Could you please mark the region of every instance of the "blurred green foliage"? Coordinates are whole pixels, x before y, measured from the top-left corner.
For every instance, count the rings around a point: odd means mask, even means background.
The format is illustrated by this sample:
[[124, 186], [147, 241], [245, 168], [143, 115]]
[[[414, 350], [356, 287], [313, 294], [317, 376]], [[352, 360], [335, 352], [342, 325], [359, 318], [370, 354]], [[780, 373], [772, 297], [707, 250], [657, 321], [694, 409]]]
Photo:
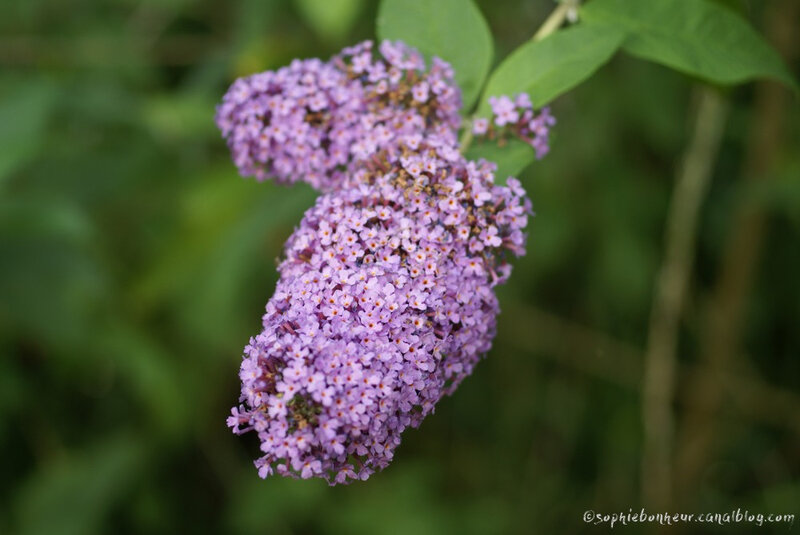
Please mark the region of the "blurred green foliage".
[[[287, 189], [238, 178], [212, 120], [214, 106], [234, 77], [288, 63], [294, 57], [328, 57], [344, 45], [373, 36], [376, 2], [205, 0], [6, 0], [0, 3], [0, 532], [21, 535], [98, 533], [598, 533], [603, 527], [585, 527], [580, 518], [585, 509], [611, 512], [640, 507], [639, 452], [641, 450], [639, 379], [653, 286], [662, 254], [663, 223], [676, 168], [689, 132], [692, 81], [667, 69], [622, 56], [553, 105], [559, 121], [550, 155], [522, 175], [538, 215], [530, 224], [529, 255], [517, 263], [512, 281], [500, 291], [499, 336], [489, 357], [420, 429], [408, 431], [391, 467], [364, 483], [330, 489], [321, 481], [259, 480], [250, 461], [258, 450], [254, 438], [233, 436], [224, 426], [229, 407], [237, 400], [240, 348], [260, 327], [260, 316], [277, 280], [274, 259], [314, 194], [308, 187]], [[729, 92], [734, 103], [708, 202], [704, 206], [690, 301], [682, 327], [681, 366], [692, 366], [705, 335], [704, 305], [716, 280], [736, 209], [746, 200], [766, 210], [768, 225], [745, 316], [740, 378], [760, 379], [799, 412], [770, 415], [768, 408], [727, 403], [717, 421], [719, 437], [701, 478], [687, 501], [692, 512], [725, 511], [735, 506], [761, 512], [800, 512], [800, 112], [795, 100], [784, 117], [787, 125], [769, 181], [742, 182], [755, 98], [753, 85]], [[478, 1], [495, 37], [495, 62], [530, 37], [553, 6], [545, 0]], [[760, 26], [765, 6], [761, 2], [733, 2]]]

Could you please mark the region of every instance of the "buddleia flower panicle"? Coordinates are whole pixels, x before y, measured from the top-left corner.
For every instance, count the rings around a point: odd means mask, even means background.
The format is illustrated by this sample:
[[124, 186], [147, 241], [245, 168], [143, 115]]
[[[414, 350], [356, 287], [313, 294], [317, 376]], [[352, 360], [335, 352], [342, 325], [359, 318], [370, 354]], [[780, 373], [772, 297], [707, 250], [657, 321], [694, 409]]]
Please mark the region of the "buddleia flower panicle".
[[318, 59], [294, 60], [289, 66], [237, 79], [229, 89], [216, 113], [216, 121], [227, 143], [240, 174], [262, 180], [272, 178], [281, 183], [305, 182], [322, 191], [345, 187], [352, 175], [352, 164], [368, 159], [381, 150], [393, 145], [398, 136], [413, 133], [423, 136], [434, 132], [441, 136], [454, 136], [459, 123], [460, 93], [454, 81], [451, 66], [435, 57], [428, 71], [421, 54], [400, 42], [383, 42], [376, 54], [371, 41], [367, 41], [346, 49], [326, 63]]
[[263, 454], [256, 463], [262, 478], [273, 473], [300, 478], [323, 477], [333, 484], [364, 478], [389, 464], [403, 432], [408, 426], [418, 426], [443, 395], [453, 391], [491, 346], [499, 307], [492, 287], [507, 280], [511, 270], [506, 256], [524, 254], [524, 229], [532, 208], [519, 182], [511, 177], [505, 187], [494, 184], [493, 163], [466, 161], [448, 141], [435, 136], [420, 140], [414, 135], [403, 137], [394, 151], [385, 151], [358, 171], [359, 186], [323, 194], [306, 214], [286, 245], [275, 295], [266, 306], [262, 332], [248, 343], [241, 366], [242, 398], [227, 422], [237, 432], [254, 431], [259, 437]]
[[549, 130], [556, 122], [555, 118], [551, 115], [549, 107], [544, 107], [536, 113], [528, 95], [520, 92], [513, 100], [508, 96], [490, 97], [489, 102], [492, 112], [492, 118], [478, 118], [473, 120], [472, 127], [473, 134], [502, 142], [505, 138], [512, 137], [519, 138], [533, 147], [535, 151], [537, 159], [543, 158], [549, 151]]
[[[322, 477], [332, 484], [367, 478], [390, 463], [405, 428], [418, 426], [443, 395], [452, 393], [491, 347], [499, 306], [493, 289], [511, 276], [510, 257], [525, 254], [525, 228], [533, 210], [518, 180], [509, 177], [504, 185], [494, 184], [495, 163], [465, 160], [457, 144], [461, 98], [450, 65], [434, 57], [428, 69], [421, 54], [401, 42], [384, 41], [376, 51], [368, 41], [346, 48], [329, 60], [295, 60], [287, 67], [239, 79], [229, 88], [215, 117], [241, 175], [285, 183], [306, 182], [323, 192], [287, 241], [279, 268], [280, 278], [262, 320], [262, 331], [246, 345], [240, 368], [241, 396], [226, 422], [236, 434], [257, 434], [262, 454], [255, 462], [261, 478], [273, 474], [299, 478]], [[510, 107], [504, 99], [492, 103], [496, 125], [486, 124], [483, 132], [495, 137], [512, 133], [529, 138], [538, 153], [546, 149], [547, 129], [552, 123], [545, 110], [536, 115], [521, 95]]]

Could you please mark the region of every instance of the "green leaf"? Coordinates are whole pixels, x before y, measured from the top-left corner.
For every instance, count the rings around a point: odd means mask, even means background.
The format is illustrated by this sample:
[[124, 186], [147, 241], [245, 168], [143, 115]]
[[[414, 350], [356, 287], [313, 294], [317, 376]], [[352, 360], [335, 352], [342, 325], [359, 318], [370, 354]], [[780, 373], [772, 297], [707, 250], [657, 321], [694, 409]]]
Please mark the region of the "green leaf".
[[312, 28], [325, 39], [331, 41], [338, 41], [346, 36], [361, 11], [363, 0], [294, 0], [297, 7]]
[[45, 82], [34, 81], [21, 84], [12, 84], [12, 89], [0, 92], [0, 162], [0, 183], [21, 164], [25, 162], [35, 155], [44, 138], [46, 122], [54, 104], [56, 94], [52, 87]]
[[608, 26], [625, 31], [627, 35], [623, 48], [632, 55], [659, 63], [688, 74], [721, 84], [734, 84], [757, 78], [773, 78], [796, 88], [797, 84], [780, 57], [744, 19], [718, 3], [696, 0], [594, 0], [581, 9], [582, 19], [587, 26]]
[[148, 99], [143, 106], [142, 113], [143, 121], [160, 141], [169, 142], [184, 142], [188, 140], [203, 139], [215, 134], [216, 130], [208, 111], [214, 107], [215, 102], [200, 94], [182, 92], [154, 96]]
[[176, 439], [190, 426], [198, 404], [191, 401], [191, 383], [185, 378], [179, 362], [148, 333], [127, 322], [112, 319], [97, 325], [99, 333], [89, 342], [86, 353], [96, 361], [104, 357], [110, 360], [127, 388], [132, 392], [136, 407], [144, 410], [161, 438]]
[[[142, 270], [141, 278], [131, 285], [131, 298], [138, 310], [150, 310], [165, 302], [172, 302], [177, 308], [182, 323], [206, 344], [219, 343], [232, 333], [238, 333], [242, 327], [259, 323], [243, 315], [242, 301], [259, 269], [269, 268], [267, 277], [274, 277], [274, 258], [280, 254], [282, 243], [302, 216], [303, 211], [313, 204], [315, 193], [306, 184], [287, 189], [281, 188], [271, 181], [261, 184], [236, 178], [226, 164], [224, 172], [212, 169], [187, 191], [178, 210], [182, 222], [166, 238], [163, 253], [153, 256], [152, 265]], [[280, 238], [276, 240], [272, 234], [281, 229]]]
[[104, 300], [108, 289], [108, 275], [94, 250], [93, 244], [97, 237], [95, 229], [85, 212], [69, 199], [48, 196], [16, 195], [0, 201], [0, 323], [8, 323], [17, 331], [34, 337], [42, 344], [62, 347], [79, 341], [79, 333], [86, 332]]
[[400, 40], [420, 50], [426, 57], [437, 56], [449, 62], [455, 70], [455, 78], [462, 91], [464, 110], [469, 110], [478, 94], [488, 73], [493, 53], [493, 45], [490, 31], [486, 22], [478, 9], [471, 0], [382, 0], [377, 19], [377, 34], [380, 39]]
[[746, 10], [745, 0], [709, 0], [723, 6], [735, 12], [745, 16]]
[[[535, 107], [541, 107], [586, 79], [611, 58], [624, 39], [624, 33], [611, 27], [597, 27], [578, 26], [557, 32], [540, 41], [530, 41], [522, 45], [503, 61], [490, 77], [478, 107], [477, 115], [486, 117], [490, 115], [488, 100], [490, 96], [511, 95], [523, 92], [529, 94]], [[535, 152], [528, 144], [511, 138], [501, 147], [496, 142], [485, 140], [477, 141], [466, 151], [469, 159], [485, 158], [498, 164], [496, 175], [498, 182], [504, 182], [508, 176], [516, 176], [535, 159]]]
[[112, 438], [105, 438], [77, 454], [64, 456], [41, 465], [17, 493], [16, 511], [19, 524], [17, 533], [21, 535], [88, 535], [108, 531], [101, 529], [111, 509], [119, 503], [137, 479], [146, 456], [144, 445], [131, 435], [119, 435]]
[[579, 26], [559, 31], [540, 41], [530, 41], [522, 45], [500, 64], [491, 76], [484, 92], [478, 111], [480, 115], [489, 116], [488, 98], [492, 96], [509, 95], [524, 92], [529, 94], [535, 107], [540, 107], [572, 88], [590, 76], [612, 57], [624, 39], [624, 33], [608, 26]]
[[467, 149], [466, 157], [470, 160], [475, 160], [482, 158], [496, 163], [499, 167], [495, 173], [495, 179], [498, 184], [504, 184], [509, 176], [516, 176], [535, 159], [535, 151], [531, 146], [517, 139], [507, 139], [501, 147], [496, 141], [485, 140], [476, 141]]

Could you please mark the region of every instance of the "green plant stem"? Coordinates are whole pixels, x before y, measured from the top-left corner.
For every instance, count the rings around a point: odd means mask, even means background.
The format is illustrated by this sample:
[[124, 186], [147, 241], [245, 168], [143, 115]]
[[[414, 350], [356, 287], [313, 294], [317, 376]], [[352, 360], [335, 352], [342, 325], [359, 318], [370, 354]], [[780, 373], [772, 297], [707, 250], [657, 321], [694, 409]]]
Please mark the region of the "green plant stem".
[[[561, 27], [567, 18], [569, 11], [578, 7], [580, 0], [563, 0], [551, 13], [544, 22], [533, 35], [532, 40], [537, 41], [542, 40], [556, 31]], [[462, 125], [463, 131], [459, 139], [462, 154], [466, 153], [473, 139], [472, 124], [473, 117], [462, 121]]]
[[465, 154], [471, 143], [473, 138], [472, 123], [473, 118], [467, 118], [462, 121], [462, 126], [463, 130], [461, 135], [459, 139], [459, 145], [460, 145], [462, 154]]
[[699, 90], [693, 133], [676, 178], [669, 209], [665, 234], [665, 251], [654, 294], [644, 362], [642, 394], [642, 416], [644, 436], [642, 463], [642, 483], [643, 503], [650, 507], [663, 509], [668, 507], [672, 488], [671, 475], [671, 463], [674, 428], [673, 405], [677, 365], [677, 350], [681, 315], [687, 295], [689, 282], [693, 267], [700, 210], [709, 187], [712, 173], [722, 139], [727, 115], [727, 102], [714, 88], [705, 87]]
[[566, 19], [570, 10], [578, 8], [579, 0], [563, 0], [553, 11], [537, 31], [532, 38], [533, 41], [539, 41], [553, 33], [560, 28]]
[[[725, 433], [730, 399], [729, 386], [723, 375], [727, 371], [756, 367], [743, 354], [743, 339], [747, 314], [755, 310], [752, 298], [753, 287], [757, 279], [760, 257], [767, 235], [770, 214], [765, 205], [752, 196], [742, 196], [731, 216], [728, 234], [719, 265], [719, 274], [707, 302], [698, 359], [707, 372], [683, 386], [684, 396], [694, 409], [683, 414], [677, 434], [678, 439], [674, 460], [674, 495], [681, 500], [674, 504], [679, 507], [694, 502], [707, 481], [708, 468], [718, 456], [719, 438]], [[792, 144], [786, 125], [794, 99], [786, 89], [771, 81], [763, 81], [756, 86], [756, 98], [740, 181], [749, 187], [773, 179], [775, 167]], [[789, 63], [800, 54], [800, 43], [794, 22], [800, 14], [800, 5], [792, 0], [771, 3], [766, 16], [766, 33]], [[756, 398], [754, 405], [762, 406], [762, 399]]]

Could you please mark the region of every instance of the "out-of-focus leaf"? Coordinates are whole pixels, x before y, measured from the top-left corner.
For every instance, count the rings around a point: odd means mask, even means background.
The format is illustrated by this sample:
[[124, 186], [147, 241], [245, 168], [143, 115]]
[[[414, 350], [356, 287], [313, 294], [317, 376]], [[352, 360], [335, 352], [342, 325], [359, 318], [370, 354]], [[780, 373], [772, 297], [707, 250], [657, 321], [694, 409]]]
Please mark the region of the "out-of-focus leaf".
[[489, 69], [493, 53], [493, 42], [488, 26], [481, 13], [471, 0], [382, 0], [377, 19], [377, 34], [380, 39], [401, 40], [418, 49], [428, 57], [437, 56], [449, 62], [455, 70], [455, 78], [461, 89], [465, 111], [470, 109], [482, 86]]
[[[618, 120], [624, 120], [646, 145], [655, 149], [667, 151], [679, 151], [686, 143], [686, 119], [684, 115], [676, 115], [671, 110], [688, 107], [686, 97], [688, 85], [684, 79], [662, 65], [649, 62], [642, 62], [623, 54], [616, 63], [614, 76], [625, 77], [630, 83], [616, 85], [613, 89], [615, 101], [627, 104], [615, 107]], [[607, 95], [611, 92], [607, 87], [589, 89], [582, 94]], [[649, 87], [645, 93], [640, 90], [643, 84]], [[598, 102], [593, 105], [603, 105]], [[658, 107], [652, 104], [658, 102]]]
[[[314, 193], [302, 184], [289, 189], [277, 187], [271, 183], [257, 184], [239, 181], [228, 171], [222, 173], [212, 173], [191, 192], [187, 193], [181, 210], [183, 221], [162, 254], [133, 287], [133, 299], [141, 308], [148, 308], [163, 299], [171, 299], [179, 308], [179, 314], [198, 335], [206, 340], [219, 340], [223, 333], [230, 333], [248, 322], [241, 316], [242, 308], [238, 306], [249, 277], [264, 264], [264, 251], [270, 233], [277, 226], [289, 229], [298, 223], [303, 211], [313, 203]], [[279, 255], [281, 245], [277, 243], [273, 255]], [[275, 277], [272, 268], [266, 277]], [[269, 296], [263, 295], [264, 303]]]
[[141, 112], [142, 102], [142, 97], [136, 93], [134, 89], [125, 85], [118, 78], [86, 75], [74, 80], [65, 81], [61, 87], [62, 93], [70, 96], [59, 103], [60, 111], [81, 122], [90, 122], [96, 127], [101, 125], [105, 128], [114, 127], [135, 127], [139, 125], [144, 117]]
[[237, 489], [226, 513], [227, 522], [232, 532], [244, 534], [279, 533], [288, 529], [295, 519], [318, 513], [324, 507], [326, 494], [329, 490], [322, 482], [310, 481], [273, 480], [266, 483], [258, 478], [254, 470], [249, 470]]
[[758, 491], [762, 498], [752, 505], [756, 505], [752, 509], [773, 512], [777, 514], [796, 514], [796, 504], [800, 502], [800, 485], [795, 481], [772, 485]]
[[743, 184], [740, 188], [739, 197], [755, 199], [766, 204], [767, 208], [784, 217], [793, 224], [795, 228], [800, 229], [800, 160], [789, 160], [784, 164], [784, 168], [775, 174], [772, 180], [754, 181]]
[[581, 9], [581, 15], [587, 26], [609, 26], [626, 32], [628, 36], [622, 47], [632, 55], [660, 63], [691, 75], [722, 84], [734, 84], [757, 78], [773, 78], [797, 89], [797, 84], [779, 55], [744, 19], [721, 5], [703, 0], [594, 0]]
[[87, 348], [87, 354], [91, 351], [97, 353], [97, 358], [106, 358], [111, 362], [121, 381], [135, 396], [139, 405], [145, 410], [154, 427], [165, 437], [179, 436], [190, 424], [189, 416], [190, 397], [187, 392], [186, 370], [181, 368], [181, 361], [166, 351], [146, 333], [132, 325], [116, 320], [97, 326], [98, 332], [92, 348]]
[[509, 176], [517, 177], [522, 170], [535, 160], [535, 151], [531, 146], [519, 140], [511, 138], [505, 141], [501, 147], [496, 141], [486, 140], [477, 140], [468, 148], [466, 155], [468, 159], [475, 160], [482, 158], [496, 163], [498, 166], [495, 176], [496, 183], [503, 184]]
[[[369, 487], [355, 488], [345, 496], [345, 507], [333, 508], [328, 515], [331, 523], [337, 533], [379, 534], [412, 533], [420, 535], [434, 535], [447, 532], [449, 527], [456, 533], [465, 533], [450, 524], [448, 510], [444, 507], [433, 507], [435, 487], [441, 479], [441, 471], [435, 466], [422, 462], [414, 463], [407, 460], [402, 466], [381, 475], [373, 481]], [[348, 510], [353, 511], [356, 507], [364, 509], [358, 516], [348, 514]], [[415, 511], [407, 515], [406, 511]]]
[[140, 8], [144, 6], [151, 9], [155, 9], [167, 11], [177, 11], [184, 8], [188, 5], [196, 2], [196, 0], [143, 0], [137, 4]]
[[729, 9], [743, 15], [746, 13], [746, 7], [745, 2], [748, 0], [709, 0], [724, 6]]
[[90, 535], [102, 532], [102, 524], [111, 507], [122, 499], [134, 481], [145, 454], [142, 444], [131, 435], [123, 435], [97, 442], [80, 454], [67, 456], [44, 465], [30, 477], [19, 493], [16, 504], [17, 531], [18, 535]]
[[522, 92], [528, 93], [535, 107], [541, 107], [586, 79], [611, 58], [624, 40], [624, 32], [610, 26], [579, 26], [557, 32], [540, 41], [529, 41], [518, 48], [500, 64], [490, 77], [478, 109], [479, 115], [488, 116], [490, 112], [488, 98], [492, 96], [511, 95]]
[[[258, 41], [267, 46], [263, 53], [270, 56], [275, 53], [275, 49], [282, 50], [288, 45], [285, 41], [286, 33], [281, 34], [274, 42], [264, 43], [264, 39], [270, 39], [270, 35], [265, 35], [265, 27], [276, 26], [275, 22], [280, 20], [278, 10], [285, 4], [285, 0], [242, 0], [230, 6], [234, 11], [233, 22], [234, 20], [233, 34], [240, 45], [251, 44]], [[242, 75], [252, 73], [252, 71], [244, 71]]]
[[103, 297], [106, 278], [89, 242], [94, 236], [92, 225], [79, 208], [62, 199], [29, 198], [25, 199], [11, 199], [0, 203], [0, 320], [9, 322], [19, 331], [35, 337], [41, 342], [65, 345], [81, 336], [86, 330]]
[[65, 242], [86, 244], [96, 237], [92, 223], [80, 208], [67, 200], [43, 196], [18, 196], [4, 200], [0, 200], [0, 236], [9, 235], [32, 237], [46, 235]]
[[364, 0], [295, 0], [295, 4], [312, 28], [324, 38], [331, 41], [341, 40], [350, 30], [361, 10]]
[[628, 227], [622, 227], [605, 220], [602, 227], [607, 230], [593, 271], [592, 276], [598, 283], [596, 294], [606, 293], [613, 298], [613, 304], [609, 305], [608, 310], [621, 310], [632, 316], [641, 310], [641, 298], [652, 285], [652, 274], [655, 267], [653, 247], [647, 247], [647, 243], [641, 244], [641, 236]]
[[55, 100], [55, 92], [49, 84], [37, 80], [33, 80], [28, 83], [11, 85], [4, 88], [0, 84], [0, 187], [8, 174], [35, 154], [43, 140], [47, 121]]
[[[25, 379], [14, 359], [9, 357], [7, 348], [0, 346], [0, 353], [4, 354], [0, 361], [0, 444], [4, 442], [6, 436], [10, 431], [11, 425], [7, 416], [24, 406], [24, 402], [26, 395], [30, 390], [31, 386]], [[0, 522], [0, 528], [4, 523]]]
[[[240, 306], [244, 296], [249, 293], [247, 282], [257, 278], [271, 279], [276, 276], [274, 259], [280, 254], [283, 238], [270, 240], [270, 234], [277, 228], [283, 228], [287, 235], [295, 225], [299, 224], [303, 211], [313, 203], [314, 193], [309, 189], [298, 186], [288, 190], [275, 190], [272, 198], [264, 196], [230, 228], [226, 232], [210, 251], [211, 256], [206, 258], [193, 273], [192, 282], [193, 288], [186, 296], [184, 317], [192, 331], [203, 332], [203, 336], [210, 342], [224, 340], [227, 333], [234, 333], [244, 325], [260, 326], [260, 315], [251, 319], [243, 316], [244, 309]], [[270, 245], [275, 246], [274, 255], [266, 257], [264, 250]], [[273, 291], [270, 287], [265, 295], [259, 296], [264, 305]], [[259, 275], [264, 268], [264, 259], [269, 273]]]
[[215, 103], [202, 95], [168, 94], [150, 99], [143, 110], [145, 122], [159, 139], [167, 141], [179, 141], [198, 138], [205, 139], [215, 131], [212, 114]]

